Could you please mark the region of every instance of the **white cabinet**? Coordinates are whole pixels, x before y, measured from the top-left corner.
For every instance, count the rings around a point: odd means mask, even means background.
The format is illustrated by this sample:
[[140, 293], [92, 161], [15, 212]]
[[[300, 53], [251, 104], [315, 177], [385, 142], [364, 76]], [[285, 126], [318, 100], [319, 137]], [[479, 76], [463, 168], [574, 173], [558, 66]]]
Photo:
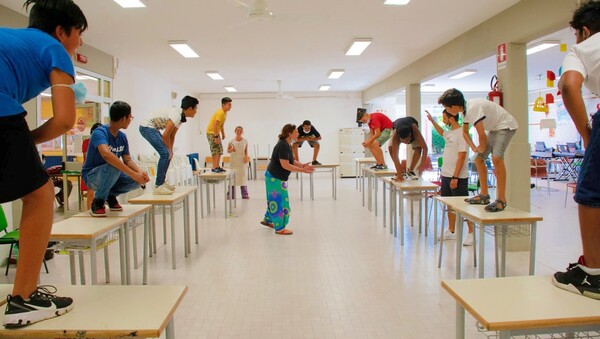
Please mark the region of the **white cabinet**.
[[365, 150], [361, 143], [365, 140], [365, 130], [361, 128], [339, 128], [340, 167], [339, 168], [341, 177], [353, 177], [357, 176], [354, 158], [365, 158]]

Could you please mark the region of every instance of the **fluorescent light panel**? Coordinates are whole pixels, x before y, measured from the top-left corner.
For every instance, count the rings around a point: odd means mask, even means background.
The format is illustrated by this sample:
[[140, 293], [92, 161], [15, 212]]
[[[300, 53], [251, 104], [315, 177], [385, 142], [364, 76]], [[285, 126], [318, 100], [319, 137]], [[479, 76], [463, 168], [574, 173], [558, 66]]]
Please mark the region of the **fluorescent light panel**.
[[320, 85], [319, 90], [320, 91], [327, 91], [329, 90], [331, 86], [327, 84], [323, 84], [325, 85]]
[[179, 53], [186, 58], [198, 58], [199, 56], [186, 41], [171, 41], [170, 40], [169, 45]]
[[210, 77], [211, 79], [216, 80], [223, 80], [223, 77], [216, 71], [209, 71], [205, 73], [207, 74], [206, 75]]
[[533, 46], [528, 48], [526, 54], [528, 55], [539, 52], [552, 47], [556, 46], [560, 44], [560, 41], [540, 41], [542, 42], [538, 43]]
[[230, 86], [224, 86], [225, 90], [229, 92], [236, 92], [238, 91], [234, 88], [236, 87]]
[[407, 5], [410, 1], [411, 0], [385, 0], [384, 5]]
[[146, 7], [146, 5], [140, 0], [113, 0], [122, 7], [125, 8], [137, 8]]
[[351, 45], [348, 50], [347, 49], [346, 55], [351, 56], [356, 56], [361, 55], [366, 48], [372, 43], [372, 39], [354, 39], [353, 43]]
[[471, 75], [476, 73], [478, 71], [476, 70], [468, 69], [458, 73], [457, 73], [449, 77], [449, 79], [454, 79], [454, 80], [463, 78]]
[[336, 70], [331, 70], [328, 76], [329, 79], [338, 79], [343, 75], [345, 71], [342, 69], [334, 69]]

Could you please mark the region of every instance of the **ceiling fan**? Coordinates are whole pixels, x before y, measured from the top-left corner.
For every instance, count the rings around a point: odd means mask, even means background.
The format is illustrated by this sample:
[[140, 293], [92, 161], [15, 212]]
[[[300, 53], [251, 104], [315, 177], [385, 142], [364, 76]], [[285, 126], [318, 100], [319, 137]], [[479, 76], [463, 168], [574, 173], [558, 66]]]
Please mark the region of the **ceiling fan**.
[[275, 19], [275, 14], [267, 8], [267, 4], [265, 0], [254, 0], [251, 4], [247, 4], [239, 0], [235, 0], [235, 2], [246, 9], [248, 19], [256, 21], [271, 21]]
[[294, 97], [283, 93], [281, 89], [281, 80], [277, 80], [278, 87], [278, 91], [276, 95], [276, 98], [279, 99], [294, 99]]

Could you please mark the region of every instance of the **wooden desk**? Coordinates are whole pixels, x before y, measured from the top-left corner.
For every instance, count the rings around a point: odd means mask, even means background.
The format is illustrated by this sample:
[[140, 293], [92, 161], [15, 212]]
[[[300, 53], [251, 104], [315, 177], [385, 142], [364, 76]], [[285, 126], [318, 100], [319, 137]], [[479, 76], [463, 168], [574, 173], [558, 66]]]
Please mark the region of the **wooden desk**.
[[[310, 196], [311, 200], [314, 200], [314, 173], [322, 169], [329, 169], [332, 175], [332, 197], [337, 200], [337, 169], [339, 166], [339, 164], [323, 164], [321, 165], [313, 165], [315, 172], [309, 174], [310, 186]], [[301, 200], [303, 200], [303, 173], [299, 171], [300, 175], [300, 181], [301, 187], [300, 191], [301, 195]]]
[[[72, 297], [75, 305], [71, 311], [61, 316], [43, 321], [18, 329], [6, 329], [0, 325], [0, 338], [121, 338], [125, 337], [148, 338], [159, 338], [166, 329], [165, 336], [169, 339], [174, 339], [174, 314], [187, 291], [187, 286], [169, 286], [165, 285], [145, 286], [57, 286], [57, 295]], [[0, 285], [0, 295], [6, 295], [12, 293], [12, 285]], [[1, 313], [0, 320], [4, 322], [4, 312]]]
[[[529, 274], [533, 276], [535, 269], [535, 256], [536, 240], [537, 222], [544, 219], [540, 216], [514, 208], [509, 205], [504, 211], [498, 212], [487, 212], [484, 205], [471, 205], [464, 201], [465, 197], [446, 197], [436, 196], [434, 209], [435, 211], [434, 219], [437, 224], [437, 202], [439, 201], [455, 211], [457, 216], [457, 226], [462, 224], [465, 217], [479, 227], [479, 235], [478, 239], [479, 245], [479, 278], [484, 278], [484, 246], [485, 226], [494, 226], [497, 240], [497, 232], [502, 230], [502, 260], [500, 276], [505, 276], [506, 256], [506, 235], [508, 226], [513, 225], [526, 224], [530, 224], [530, 253]], [[456, 279], [461, 279], [461, 263], [463, 227], [456, 227], [456, 233], [457, 237], [456, 242]]]
[[[395, 181], [391, 178], [386, 178], [383, 180], [384, 184], [384, 194], [386, 183], [390, 184], [390, 233], [393, 231], [395, 237], [397, 237], [398, 216], [400, 216], [400, 230], [401, 246], [404, 246], [404, 198], [409, 195], [416, 195], [419, 199], [419, 214], [420, 218], [419, 223], [419, 232], [421, 232], [422, 219], [425, 218], [425, 235], [428, 236], [428, 221], [426, 215], [428, 202], [427, 201], [427, 195], [429, 192], [434, 193], [439, 189], [439, 186], [423, 179], [415, 180], [408, 179], [402, 182]], [[397, 193], [399, 196], [399, 208], [397, 213], [396, 211], [395, 197]], [[423, 211], [421, 203], [425, 199], [425, 213], [421, 212]], [[384, 210], [384, 218], [385, 216], [385, 208]], [[384, 201], [384, 208], [385, 206], [385, 199]]]
[[[65, 243], [67, 247], [76, 246], [80, 248], [67, 248], [69, 255], [71, 279], [71, 284], [76, 284], [76, 278], [74, 257], [73, 252], [79, 252], [81, 284], [85, 284], [85, 273], [83, 255], [84, 247], [88, 247], [90, 252], [91, 268], [91, 284], [97, 285], [96, 258], [96, 252], [98, 248], [98, 243], [100, 239], [118, 230], [119, 234], [119, 241], [121, 272], [124, 272], [126, 267], [124, 249], [124, 226], [127, 222], [127, 218], [69, 218], [53, 224], [49, 241], [60, 241]], [[106, 268], [105, 272], [107, 284], [110, 280], [107, 247], [104, 247], [105, 263]], [[121, 275], [121, 283], [126, 285], [126, 278], [124, 274]]]
[[465, 314], [465, 309], [488, 331], [498, 331], [501, 339], [536, 333], [540, 334], [591, 331], [600, 331], [600, 309], [598, 301], [560, 289], [554, 286], [550, 276], [524, 276], [503, 278], [442, 281], [442, 286], [456, 301], [456, 338], [464, 338]]
[[374, 207], [376, 217], [377, 215], [377, 197], [378, 185], [377, 178], [388, 177], [396, 175], [396, 171], [391, 169], [381, 170], [376, 170], [367, 168], [363, 171], [364, 175], [362, 179], [363, 183], [363, 190], [362, 194], [363, 206], [365, 206], [365, 198], [364, 181], [366, 176], [368, 184], [367, 186], [368, 196], [368, 202], [367, 206], [369, 211], [372, 211], [372, 206], [371, 202], [372, 200], [372, 196], [374, 196]]
[[361, 179], [364, 177], [363, 168], [364, 165], [372, 164], [376, 164], [376, 161], [374, 157], [368, 157], [366, 158], [356, 158], [354, 159], [356, 168], [355, 167], [356, 179], [356, 189], [359, 189], [360, 191], [364, 190], [364, 186], [360, 183], [365, 183]]
[[[208, 185], [212, 182], [216, 182], [223, 183], [224, 214], [226, 219], [228, 217], [227, 198], [227, 192], [235, 182], [236, 171], [232, 169], [228, 169], [224, 172], [220, 173], [215, 173], [211, 171], [198, 174], [198, 177], [200, 185], [201, 213], [201, 217], [204, 218], [203, 189], [205, 183], [206, 185], [207, 214], [210, 212], [210, 190]], [[232, 194], [232, 199], [229, 200], [229, 213], [232, 213], [232, 201], [236, 208], [237, 206], [237, 200], [235, 199], [235, 195]], [[215, 196], [215, 191], [213, 186], [213, 205], [216, 209]]]
[[[194, 210], [195, 216], [195, 240], [198, 245], [198, 226], [197, 205], [198, 203], [197, 186], [176, 186], [176, 190], [171, 195], [156, 195], [150, 192], [131, 199], [127, 202], [131, 204], [149, 204], [158, 206], [162, 206], [163, 218], [163, 243], [166, 243], [166, 206], [170, 206], [171, 243], [172, 257], [172, 268], [176, 270], [175, 223], [174, 213], [176, 204], [183, 201], [183, 215], [184, 223], [183, 227], [184, 235], [184, 255], [186, 258], [191, 251], [189, 208], [189, 196], [194, 192], [195, 202], [195, 206]], [[150, 231], [152, 237], [152, 241], [154, 245], [154, 251], [156, 251], [156, 239], [155, 230], [151, 226]], [[151, 214], [153, 219], [155, 214]]]
[[[144, 215], [143, 268], [143, 285], [147, 284], [147, 267], [148, 247], [151, 242], [149, 240], [149, 230], [151, 214], [153, 206], [140, 204], [142, 205], [122, 205], [124, 211], [110, 211], [106, 214], [108, 218], [127, 218], [127, 227], [125, 227], [125, 259], [126, 265], [125, 269], [126, 283], [131, 285], [131, 279], [130, 256], [131, 250], [129, 244], [129, 232], [131, 229], [133, 236], [133, 254], [134, 268], [138, 269], [137, 248], [137, 238], [135, 232], [135, 226], [130, 222], [138, 216]], [[74, 215], [74, 217], [85, 218], [93, 218], [87, 211]]]

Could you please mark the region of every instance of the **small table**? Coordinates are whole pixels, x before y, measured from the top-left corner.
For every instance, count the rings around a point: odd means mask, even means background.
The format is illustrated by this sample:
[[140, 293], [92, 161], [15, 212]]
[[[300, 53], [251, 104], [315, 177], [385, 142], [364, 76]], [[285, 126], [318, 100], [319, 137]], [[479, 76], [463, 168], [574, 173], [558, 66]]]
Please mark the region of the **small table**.
[[[187, 291], [187, 286], [150, 285], [142, 286], [70, 286], [56, 286], [60, 296], [67, 296], [73, 298], [74, 306], [72, 310], [64, 315], [43, 321], [24, 327], [16, 329], [6, 329], [0, 326], [0, 338], [120, 338], [125, 337], [148, 338], [159, 338], [164, 331], [167, 339], [175, 339], [174, 328], [174, 314]], [[12, 285], [0, 285], [0, 294], [5, 295], [12, 293]], [[4, 322], [4, 311], [0, 316], [0, 321]]]
[[[147, 267], [148, 247], [151, 242], [149, 240], [149, 226], [153, 205], [145, 205], [122, 205], [124, 211], [109, 211], [106, 216], [109, 218], [126, 218], [128, 227], [125, 227], [125, 240], [126, 282], [127, 284], [131, 284], [131, 279], [130, 256], [131, 250], [129, 244], [129, 230], [133, 231], [133, 246], [134, 268], [138, 269], [137, 248], [137, 238], [135, 234], [134, 226], [129, 226], [131, 221], [138, 216], [144, 215], [144, 222], [143, 273], [143, 284], [147, 285]], [[94, 218], [87, 211], [74, 215], [74, 217], [85, 218]]]
[[[428, 207], [427, 196], [428, 193], [435, 193], [439, 189], [438, 185], [422, 179], [416, 180], [407, 179], [401, 182], [394, 180], [391, 178], [385, 178], [383, 183], [388, 182], [390, 185], [390, 213], [394, 213], [390, 215], [390, 233], [393, 231], [395, 237], [397, 237], [397, 219], [400, 215], [400, 231], [401, 245], [404, 246], [404, 198], [409, 194], [418, 195], [419, 199], [420, 220], [419, 221], [419, 231], [421, 231], [421, 219], [425, 218], [425, 235], [428, 236], [428, 218], [422, 212], [421, 202], [425, 199], [425, 213]], [[396, 213], [396, 194], [399, 194], [399, 209]]]
[[[171, 195], [156, 195], [150, 192], [131, 199], [127, 202], [131, 204], [149, 204], [158, 206], [162, 206], [163, 214], [163, 232], [164, 242], [166, 245], [166, 206], [170, 206], [171, 243], [172, 257], [172, 268], [176, 270], [176, 265], [175, 226], [175, 220], [174, 213], [176, 204], [183, 201], [183, 211], [184, 223], [183, 227], [184, 235], [184, 255], [186, 258], [191, 251], [189, 208], [189, 196], [194, 192], [195, 202], [195, 206], [194, 210], [195, 218], [195, 241], [198, 245], [198, 222], [197, 207], [198, 203], [197, 186], [176, 186], [176, 190]], [[156, 251], [156, 240], [155, 231], [152, 226], [150, 229], [154, 246], [154, 251]], [[154, 218], [154, 213], [151, 217]]]
[[369, 157], [365, 158], [356, 158], [354, 159], [356, 168], [355, 167], [356, 179], [356, 189], [359, 189], [360, 191], [364, 190], [362, 183], [365, 183], [360, 179], [362, 179], [364, 175], [363, 170], [363, 166], [365, 165], [372, 164], [376, 164], [376, 161], [374, 157]]
[[597, 300], [581, 296], [558, 288], [553, 285], [550, 276], [523, 276], [515, 277], [487, 279], [449, 280], [442, 281], [442, 286], [456, 301], [456, 338], [465, 338], [465, 309], [488, 331], [499, 331], [499, 339], [507, 339], [513, 336], [521, 336], [533, 334], [566, 333], [590, 331], [600, 331], [600, 308]]
[[[97, 285], [96, 258], [96, 252], [98, 248], [98, 241], [102, 238], [118, 230], [119, 234], [119, 241], [121, 273], [125, 272], [124, 230], [127, 218], [69, 218], [53, 224], [49, 240], [52, 241], [59, 241], [80, 247], [88, 247], [90, 252], [91, 268], [91, 284]], [[85, 284], [85, 273], [83, 257], [83, 252], [85, 248], [74, 248], [68, 249], [69, 256], [71, 279], [71, 283], [76, 284], [75, 262], [73, 252], [78, 250], [79, 254], [81, 285]], [[108, 262], [108, 258], [107, 247], [104, 247], [105, 265], [105, 273], [107, 282], [110, 281]], [[121, 283], [126, 285], [126, 274], [121, 274]]]
[[374, 207], [376, 217], [377, 215], [377, 197], [378, 185], [377, 178], [388, 177], [396, 175], [396, 171], [391, 169], [381, 170], [376, 170], [368, 168], [363, 171], [364, 176], [362, 177], [363, 185], [362, 183], [363, 189], [362, 194], [363, 206], [365, 206], [365, 198], [364, 181], [366, 176], [368, 183], [367, 189], [368, 193], [368, 210], [371, 211], [372, 209], [371, 200], [372, 202], [372, 196], [374, 196]]
[[[332, 184], [332, 197], [337, 200], [337, 169], [339, 166], [339, 164], [323, 164], [321, 165], [312, 165], [315, 169], [315, 173], [320, 169], [327, 169], [331, 172]], [[314, 172], [309, 174], [310, 184], [310, 196], [311, 200], [314, 200]], [[301, 196], [301, 200], [303, 200], [303, 183], [302, 172], [299, 172], [301, 176], [300, 178], [301, 190], [300, 188]]]
[[[206, 190], [207, 210], [208, 214], [210, 211], [210, 190], [208, 185], [212, 182], [223, 182], [224, 213], [226, 218], [228, 218], [227, 197], [227, 192], [235, 182], [236, 171], [232, 169], [228, 169], [221, 173], [207, 172], [198, 174], [198, 178], [200, 183], [201, 214], [204, 219], [203, 189], [205, 183], [207, 186]], [[237, 201], [234, 194], [232, 194], [232, 199], [229, 199], [229, 213], [232, 213], [232, 200], [236, 208], [237, 206]], [[215, 191], [213, 187], [213, 204], [216, 208], [215, 199]]]
[[[505, 210], [500, 212], [487, 212], [484, 205], [472, 205], [464, 201], [465, 197], [447, 197], [435, 196], [434, 219], [437, 223], [437, 203], [438, 201], [453, 209], [456, 213], [457, 221], [457, 225], [462, 225], [465, 217], [479, 227], [479, 278], [484, 278], [484, 246], [485, 226], [493, 226], [496, 232], [502, 230], [502, 260], [500, 276], [505, 276], [506, 256], [506, 247], [505, 244], [508, 225], [530, 224], [530, 251], [529, 274], [533, 276], [535, 269], [535, 256], [536, 242], [537, 222], [544, 219], [540, 216], [520, 210], [508, 205]], [[456, 279], [461, 279], [461, 264], [463, 227], [456, 227], [456, 233], [457, 237], [456, 242]]]

